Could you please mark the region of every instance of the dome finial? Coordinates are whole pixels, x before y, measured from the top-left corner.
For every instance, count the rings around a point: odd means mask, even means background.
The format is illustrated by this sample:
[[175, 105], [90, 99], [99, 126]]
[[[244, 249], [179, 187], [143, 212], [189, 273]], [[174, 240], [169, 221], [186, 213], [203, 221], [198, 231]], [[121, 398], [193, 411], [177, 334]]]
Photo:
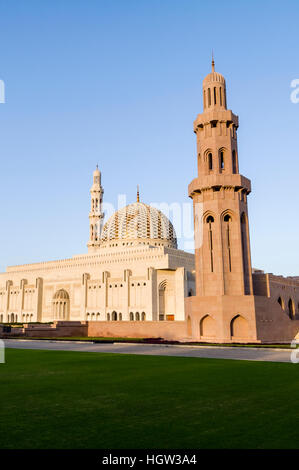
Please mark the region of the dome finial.
[[137, 200], [138, 204], [140, 201], [139, 186], [138, 184], [137, 186]]
[[215, 66], [214, 55], [213, 48], [212, 50], [212, 72], [215, 72]]

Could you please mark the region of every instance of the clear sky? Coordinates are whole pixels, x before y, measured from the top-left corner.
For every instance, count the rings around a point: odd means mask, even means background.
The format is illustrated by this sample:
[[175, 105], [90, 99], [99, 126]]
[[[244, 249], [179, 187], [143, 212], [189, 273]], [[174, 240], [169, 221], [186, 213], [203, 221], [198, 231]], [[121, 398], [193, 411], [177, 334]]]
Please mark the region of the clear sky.
[[299, 0], [271, 1], [131, 0], [6, 0], [0, 0], [0, 77], [6, 85], [6, 104], [0, 104], [0, 198], [1, 204], [0, 271], [9, 265], [64, 258], [87, 251], [89, 194], [92, 173], [97, 162], [101, 168], [106, 201], [116, 203], [118, 193], [127, 194], [128, 202], [135, 201], [136, 183], [140, 183], [141, 197], [144, 202], [170, 202], [188, 203], [187, 185], [196, 175], [196, 145], [192, 122], [202, 109], [201, 87], [204, 76], [210, 72], [211, 50], [214, 49], [216, 68], [227, 79], [228, 107], [240, 116], [239, 141], [240, 171], [252, 180], [253, 191], [249, 198], [249, 209], [253, 266], [284, 275], [299, 275], [298, 235], [299, 231], [298, 203], [299, 159], [298, 149], [299, 105], [290, 102], [291, 81], [299, 77], [298, 58]]

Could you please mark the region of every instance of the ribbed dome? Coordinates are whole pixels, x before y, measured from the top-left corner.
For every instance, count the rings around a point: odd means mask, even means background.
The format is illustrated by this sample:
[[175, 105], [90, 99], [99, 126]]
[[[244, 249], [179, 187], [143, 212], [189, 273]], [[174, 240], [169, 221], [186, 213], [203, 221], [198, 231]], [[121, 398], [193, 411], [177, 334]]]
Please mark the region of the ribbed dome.
[[222, 74], [221, 74], [217, 72], [213, 71], [204, 78], [203, 83], [203, 87], [207, 86], [210, 83], [220, 83], [225, 84], [225, 79]]
[[61, 289], [59, 290], [55, 293], [54, 298], [56, 300], [61, 299], [65, 300], [69, 299], [69, 295], [68, 294], [64, 289]]
[[104, 225], [101, 237], [101, 247], [106, 246], [115, 246], [150, 245], [160, 245], [177, 248], [177, 243], [175, 231], [172, 224], [169, 220], [162, 212], [155, 208], [140, 202], [135, 202], [115, 212]]

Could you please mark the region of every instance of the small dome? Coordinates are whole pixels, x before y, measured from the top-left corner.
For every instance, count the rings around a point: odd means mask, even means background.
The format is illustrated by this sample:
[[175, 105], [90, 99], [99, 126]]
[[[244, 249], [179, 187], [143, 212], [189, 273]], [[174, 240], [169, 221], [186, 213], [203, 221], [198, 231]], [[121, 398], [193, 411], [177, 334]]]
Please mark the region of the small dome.
[[68, 294], [64, 289], [61, 289], [59, 290], [55, 293], [54, 298], [55, 300], [62, 299], [66, 300], [69, 299], [69, 295]]
[[101, 237], [101, 247], [110, 246], [121, 246], [125, 245], [132, 246], [147, 244], [145, 245], [160, 245], [177, 248], [177, 242], [174, 227], [167, 217], [160, 211], [156, 208], [150, 206], [140, 202], [135, 202], [115, 212], [104, 225]]
[[204, 87], [211, 83], [221, 83], [225, 85], [225, 79], [222, 74], [214, 71], [207, 75], [203, 81], [203, 87]]

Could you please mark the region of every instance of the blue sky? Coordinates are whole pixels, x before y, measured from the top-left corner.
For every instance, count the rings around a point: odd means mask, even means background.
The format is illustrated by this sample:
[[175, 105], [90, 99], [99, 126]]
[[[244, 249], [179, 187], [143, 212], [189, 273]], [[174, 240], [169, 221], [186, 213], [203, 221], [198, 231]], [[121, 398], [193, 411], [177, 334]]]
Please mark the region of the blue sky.
[[299, 276], [298, 234], [299, 230], [298, 203], [299, 157], [298, 153], [299, 105], [290, 102], [291, 80], [299, 78], [298, 59], [298, 0], [250, 2], [230, 0], [209, 2], [197, 0], [70, 0], [32, 1], [1, 0], [0, 5], [0, 77], [6, 84], [6, 104], [0, 104], [0, 199], [1, 203], [0, 258], [1, 272], [8, 265], [63, 258], [85, 252], [88, 235], [89, 192], [92, 172], [97, 162], [102, 170], [106, 201], [116, 203], [118, 193], [127, 193], [128, 202], [135, 201], [136, 183], [140, 184], [142, 200], [146, 202], [188, 202], [187, 185], [196, 175], [196, 145], [192, 122], [202, 109], [201, 87], [203, 78], [210, 71], [211, 49], [215, 49], [216, 71], [223, 73], [227, 81], [228, 107], [240, 116], [239, 141], [240, 171], [252, 180], [253, 191], [249, 198], [249, 209], [253, 265], [271, 272]]

